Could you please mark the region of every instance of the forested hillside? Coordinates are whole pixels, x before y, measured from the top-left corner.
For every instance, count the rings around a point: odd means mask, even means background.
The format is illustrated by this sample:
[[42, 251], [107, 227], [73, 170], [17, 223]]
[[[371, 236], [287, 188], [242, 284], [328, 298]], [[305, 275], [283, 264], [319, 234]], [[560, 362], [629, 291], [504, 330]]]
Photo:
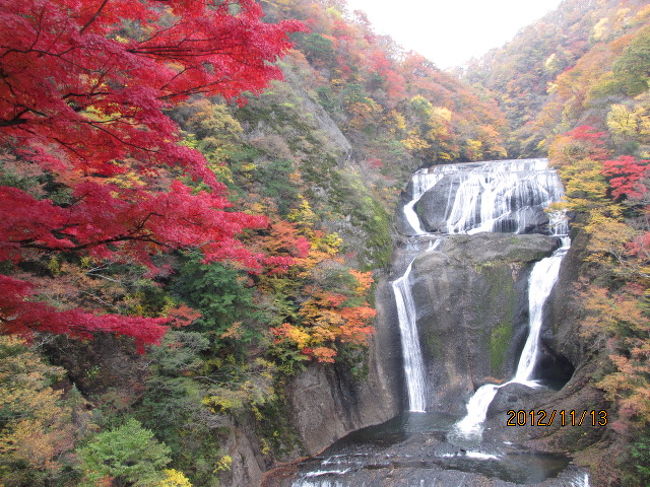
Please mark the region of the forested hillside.
[[5, 487], [93, 485], [186, 486], [241, 485], [245, 461], [269, 467], [280, 458], [294, 458], [303, 451], [286, 407], [285, 387], [306, 367], [338, 367], [353, 380], [364, 382], [367, 342], [373, 331], [372, 282], [387, 264], [391, 250], [391, 211], [409, 173], [424, 162], [503, 158], [505, 121], [494, 103], [482, 99], [417, 54], [404, 52], [389, 38], [376, 36], [365, 18], [347, 11], [344, 2], [299, 0], [206, 2], [2, 0], [0, 4], [0, 144], [0, 484]]
[[572, 217], [582, 261], [573, 300], [578, 308], [580, 334], [598, 368], [592, 379], [594, 385], [605, 393], [615, 411], [610, 433], [581, 456], [599, 473], [598, 485], [647, 485], [650, 480], [650, 381], [648, 328], [650, 308], [650, 9], [646, 2], [624, 1], [567, 1], [557, 10], [521, 32], [513, 41], [470, 66], [466, 74], [466, 79], [495, 94], [514, 132], [507, 144], [513, 154], [548, 154], [552, 165], [557, 167], [566, 187], [566, 203], [561, 205]]
[[[514, 39], [501, 48], [492, 50], [482, 58], [473, 61], [461, 72], [462, 78], [477, 88], [487, 91], [488, 96], [495, 98], [506, 115], [511, 132], [506, 143], [511, 156], [527, 156], [545, 154], [549, 148], [543, 144], [546, 136], [567, 129], [580, 118], [597, 117], [592, 111], [599, 103], [592, 103], [579, 77], [588, 78], [609, 71], [615, 58], [638, 31], [647, 25], [649, 13], [646, 2], [634, 0], [565, 0], [560, 7], [537, 22], [521, 30]], [[571, 98], [572, 103], [588, 103], [591, 109], [564, 106], [558, 97]], [[548, 119], [551, 109], [555, 112], [552, 121]], [[604, 98], [601, 92], [596, 98]], [[595, 79], [588, 82], [596, 85]]]

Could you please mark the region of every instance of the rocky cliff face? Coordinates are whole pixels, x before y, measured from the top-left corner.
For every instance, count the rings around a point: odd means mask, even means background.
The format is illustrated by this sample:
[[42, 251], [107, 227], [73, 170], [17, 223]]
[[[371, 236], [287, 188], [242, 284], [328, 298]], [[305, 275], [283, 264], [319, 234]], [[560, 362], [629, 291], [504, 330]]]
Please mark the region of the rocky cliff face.
[[476, 388], [484, 382], [507, 380], [514, 372], [519, 354], [525, 340], [528, 317], [527, 306], [527, 280], [531, 263], [549, 255], [557, 246], [557, 239], [541, 235], [510, 235], [491, 233], [484, 233], [471, 236], [459, 235], [448, 237], [437, 251], [426, 254], [416, 259], [413, 265], [412, 290], [418, 314], [417, 320], [429, 387], [427, 403], [431, 409], [463, 414], [466, 401]]
[[572, 246], [564, 260], [558, 280], [545, 309], [545, 326], [542, 331], [542, 354], [536, 369], [546, 382], [556, 386], [555, 390], [551, 388], [524, 391], [516, 390], [517, 386], [503, 388], [498, 393], [489, 410], [489, 427], [523, 443], [528, 447], [543, 451], [572, 453], [580, 464], [589, 465], [592, 447], [598, 449], [598, 443], [606, 432], [605, 428], [593, 426], [589, 416], [582, 425], [561, 427], [560, 421], [554, 421], [553, 425], [543, 428], [537, 427], [509, 428], [505, 426], [508, 409], [523, 410], [566, 411], [576, 410], [580, 416], [583, 411], [609, 410], [609, 404], [595, 384], [598, 380], [596, 376], [602, 356], [602, 347], [597, 343], [586, 343], [579, 333], [580, 309], [577, 303], [575, 287], [580, 274], [585, 243], [584, 236], [579, 232], [575, 232]]
[[298, 432], [302, 444], [307, 453], [316, 454], [350, 432], [371, 425], [381, 423], [395, 416], [399, 411], [402, 386], [399, 339], [389, 286], [383, 280], [378, 286], [376, 304], [378, 314], [375, 323], [375, 332], [369, 351], [367, 362], [367, 372], [354, 376], [344, 366], [333, 366], [313, 365], [294, 379], [286, 389], [291, 407], [292, 422]]

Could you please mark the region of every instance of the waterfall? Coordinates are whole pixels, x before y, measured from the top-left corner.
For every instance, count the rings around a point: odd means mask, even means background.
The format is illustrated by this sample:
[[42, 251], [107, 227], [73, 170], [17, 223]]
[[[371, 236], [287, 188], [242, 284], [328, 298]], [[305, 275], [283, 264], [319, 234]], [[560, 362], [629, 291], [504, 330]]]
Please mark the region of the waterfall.
[[[545, 207], [561, 198], [563, 190], [556, 172], [548, 166], [547, 159], [529, 159], [441, 165], [417, 171], [411, 179], [411, 200], [403, 206], [404, 217], [418, 238], [426, 234], [414, 208], [427, 192], [440, 185], [447, 194], [443, 217], [443, 234], [471, 234], [494, 231], [518, 233], [525, 233]], [[536, 263], [529, 278], [529, 333], [514, 377], [504, 385], [487, 384], [479, 388], [467, 404], [467, 415], [457, 425], [457, 429], [469, 435], [480, 432], [489, 407], [499, 388], [514, 382], [535, 386], [532, 375], [537, 359], [540, 333], [543, 322], [543, 307], [558, 277], [561, 262], [570, 245], [565, 214], [554, 212], [549, 219], [549, 232], [562, 238], [562, 245], [551, 256]], [[392, 283], [397, 306], [410, 411], [424, 411], [426, 407], [424, 369], [416, 324], [416, 314], [409, 282], [414, 257], [404, 275]], [[406, 246], [412, 250], [420, 248], [414, 237]]]
[[429, 172], [425, 170], [421, 170], [414, 174], [411, 181], [412, 191], [412, 199], [404, 205], [403, 210], [405, 218], [415, 233], [415, 235], [423, 235], [425, 233], [421, 226], [420, 220], [415, 211], [414, 207], [425, 193], [432, 188], [443, 178], [445, 173], [441, 171], [435, 172]]
[[587, 473], [582, 473], [579, 478], [571, 482], [571, 487], [590, 487], [589, 476]]
[[517, 161], [494, 161], [471, 167], [457, 173], [459, 186], [451, 203], [446, 210], [447, 218], [447, 232], [451, 234], [458, 233], [466, 233], [471, 234], [488, 231], [507, 231], [511, 228], [516, 233], [522, 233], [525, 229], [528, 210], [535, 207], [544, 207], [559, 199], [557, 176], [554, 171], [548, 169], [546, 159], [532, 159]]
[[416, 321], [416, 310], [411, 291], [409, 278], [413, 262], [412, 260], [403, 276], [392, 282], [392, 286], [397, 308], [404, 365], [404, 369], [409, 401], [409, 410], [415, 412], [424, 412], [426, 407], [425, 392], [424, 365], [422, 357]]
[[524, 160], [490, 161], [474, 163], [446, 164], [416, 171], [411, 180], [411, 200], [403, 206], [403, 215], [417, 236], [426, 234], [414, 209], [422, 196], [444, 180], [450, 182], [444, 216], [446, 223], [445, 232], [451, 234], [465, 233], [470, 234], [493, 231], [523, 233], [531, 216], [531, 210], [540, 209], [559, 199], [562, 193], [556, 172], [548, 167], [547, 159], [526, 159]]
[[532, 378], [539, 347], [539, 337], [543, 321], [543, 308], [558, 278], [561, 263], [570, 245], [570, 239], [565, 235], [562, 239], [562, 245], [549, 257], [542, 259], [534, 265], [528, 280], [529, 298], [529, 330], [526, 342], [520, 358], [514, 378], [502, 385], [486, 384], [478, 389], [470, 399], [466, 407], [467, 413], [465, 417], [456, 424], [456, 429], [466, 437], [479, 436], [482, 432], [482, 425], [486, 418], [489, 406], [500, 388], [514, 383], [518, 383], [537, 388], [537, 383]]
[[539, 338], [543, 321], [543, 307], [555, 284], [559, 275], [560, 265], [570, 246], [570, 238], [565, 236], [562, 240], [562, 245], [551, 256], [541, 260], [535, 264], [530, 274], [528, 287], [529, 299], [529, 333], [520, 357], [515, 376], [512, 382], [518, 382], [524, 384], [530, 383], [538, 354]]
[[465, 436], [470, 436], [481, 433], [480, 425], [485, 421], [488, 409], [498, 390], [501, 386], [494, 384], [485, 384], [478, 389], [470, 399], [467, 405], [467, 415], [461, 421], [456, 424], [456, 428]]

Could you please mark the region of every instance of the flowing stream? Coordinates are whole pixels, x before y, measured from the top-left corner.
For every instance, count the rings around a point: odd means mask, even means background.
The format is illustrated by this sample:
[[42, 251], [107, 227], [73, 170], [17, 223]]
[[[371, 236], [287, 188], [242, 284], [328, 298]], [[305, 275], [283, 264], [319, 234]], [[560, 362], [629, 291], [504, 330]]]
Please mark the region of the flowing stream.
[[[525, 451], [509, 442], [483, 437], [483, 426], [490, 404], [500, 388], [513, 383], [539, 388], [535, 373], [538, 359], [545, 304], [558, 278], [562, 260], [570, 246], [566, 218], [558, 213], [546, 215], [544, 209], [562, 197], [563, 190], [557, 175], [545, 158], [441, 165], [417, 171], [412, 178], [401, 214], [406, 240], [396, 265], [404, 271], [391, 282], [397, 313], [403, 362], [403, 372], [408, 400], [408, 411], [386, 423], [360, 430], [337, 442], [321, 455], [302, 463], [295, 479], [283, 485], [294, 487], [356, 487], [385, 485], [387, 475], [392, 479], [390, 485], [403, 486], [471, 486], [480, 474], [496, 480], [495, 486], [505, 482], [527, 485], [589, 486], [588, 474], [570, 464], [565, 456]], [[435, 411], [436, 389], [428, 382], [427, 369], [422, 353], [418, 325], [418, 308], [412, 291], [414, 262], [426, 253], [438, 252], [450, 234], [473, 235], [482, 232], [496, 232], [517, 234], [540, 233], [557, 237], [561, 244], [552, 254], [534, 264], [528, 278], [528, 334], [513, 377], [504, 384], [486, 384], [478, 388], [466, 405], [467, 413], [464, 417]], [[461, 446], [452, 438], [459, 437], [473, 440]], [[544, 481], [555, 477], [554, 484]]]

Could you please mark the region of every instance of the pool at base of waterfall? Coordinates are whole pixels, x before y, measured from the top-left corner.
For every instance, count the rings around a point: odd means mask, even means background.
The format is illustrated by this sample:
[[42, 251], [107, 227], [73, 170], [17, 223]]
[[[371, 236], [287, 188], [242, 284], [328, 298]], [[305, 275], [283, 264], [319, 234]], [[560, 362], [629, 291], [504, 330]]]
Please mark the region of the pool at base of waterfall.
[[453, 428], [460, 418], [456, 416], [436, 413], [404, 413], [384, 423], [357, 431], [340, 440], [320, 455], [301, 463], [292, 479], [287, 479], [279, 485], [286, 487], [364, 487], [384, 486], [407, 487], [482, 486], [503, 487], [517, 485], [553, 487], [551, 486], [578, 487], [583, 485], [584, 472], [571, 464], [566, 456], [526, 450], [519, 446], [496, 439], [498, 435], [486, 435], [482, 441], [473, 444], [465, 439], [454, 440]]

